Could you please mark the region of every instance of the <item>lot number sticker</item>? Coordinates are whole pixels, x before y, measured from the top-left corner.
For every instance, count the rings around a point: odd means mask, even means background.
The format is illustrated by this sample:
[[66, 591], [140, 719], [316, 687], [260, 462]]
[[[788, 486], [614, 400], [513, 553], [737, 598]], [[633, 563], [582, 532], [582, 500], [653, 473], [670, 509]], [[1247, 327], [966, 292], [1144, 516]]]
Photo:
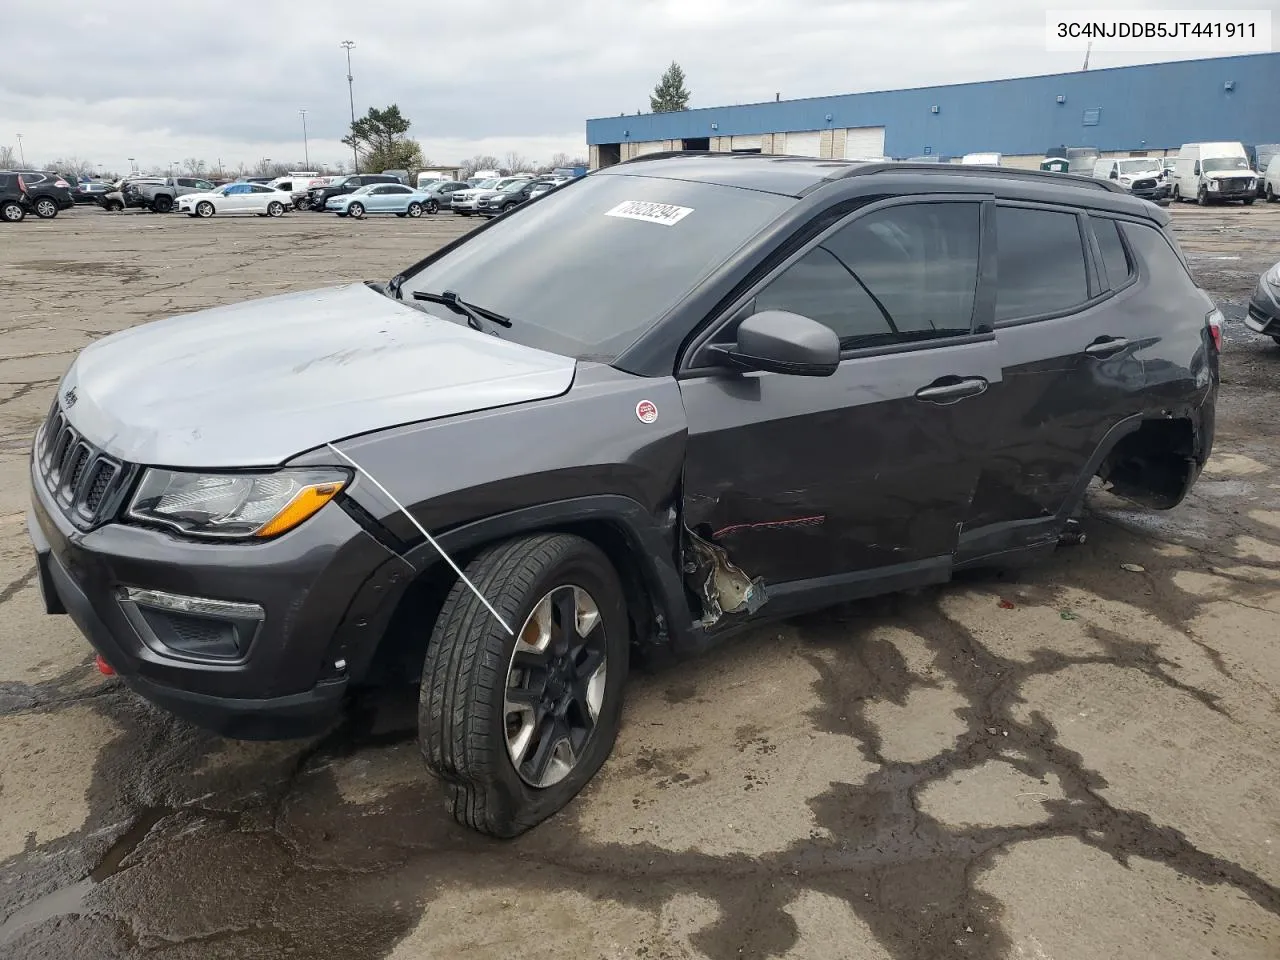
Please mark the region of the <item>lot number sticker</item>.
[[675, 205], [641, 201], [624, 201], [605, 213], [608, 216], [638, 220], [669, 226], [673, 225], [691, 213], [694, 209]]

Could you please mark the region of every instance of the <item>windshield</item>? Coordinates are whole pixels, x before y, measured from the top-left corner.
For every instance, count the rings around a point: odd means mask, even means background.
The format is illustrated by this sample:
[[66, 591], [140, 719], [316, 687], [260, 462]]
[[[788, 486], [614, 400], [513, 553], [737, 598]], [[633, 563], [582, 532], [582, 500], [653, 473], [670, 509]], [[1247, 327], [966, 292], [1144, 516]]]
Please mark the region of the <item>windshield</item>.
[[1227, 157], [1225, 158], [1211, 158], [1202, 160], [1202, 167], [1205, 172], [1216, 172], [1238, 170], [1249, 170], [1247, 158], [1241, 157]]
[[518, 192], [531, 182], [527, 180], [521, 181], [514, 181], [507, 184], [503, 187], [503, 191], [509, 193]]
[[487, 179], [480, 182], [476, 185], [476, 189], [494, 189], [499, 182], [497, 178], [492, 179]]
[[1132, 174], [1144, 171], [1158, 171], [1162, 168], [1158, 161], [1147, 159], [1119, 160], [1119, 171], [1124, 174]]
[[[414, 292], [456, 292], [463, 300], [511, 318], [513, 325], [502, 337], [567, 356], [611, 361], [755, 234], [796, 202], [793, 198], [731, 187], [640, 176], [611, 174], [589, 177], [534, 204], [523, 205], [407, 277], [400, 295], [410, 301]], [[443, 307], [431, 307], [432, 314], [460, 322], [462, 318]]]

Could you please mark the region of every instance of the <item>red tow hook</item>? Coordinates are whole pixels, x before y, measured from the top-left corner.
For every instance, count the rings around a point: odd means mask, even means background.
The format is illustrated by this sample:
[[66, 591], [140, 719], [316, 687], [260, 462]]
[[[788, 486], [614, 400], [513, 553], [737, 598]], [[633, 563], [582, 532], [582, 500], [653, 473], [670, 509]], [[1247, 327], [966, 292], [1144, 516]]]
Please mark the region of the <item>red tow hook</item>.
[[108, 663], [100, 653], [96, 657], [96, 665], [100, 673], [105, 676], [114, 676], [116, 672]]

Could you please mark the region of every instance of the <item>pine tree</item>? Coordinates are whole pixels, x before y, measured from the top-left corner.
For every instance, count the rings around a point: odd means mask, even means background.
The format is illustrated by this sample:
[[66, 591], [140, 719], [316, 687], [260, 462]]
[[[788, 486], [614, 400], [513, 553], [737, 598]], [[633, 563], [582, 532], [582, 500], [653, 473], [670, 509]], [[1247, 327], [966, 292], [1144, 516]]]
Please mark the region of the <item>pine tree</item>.
[[655, 87], [650, 99], [651, 112], [656, 113], [675, 112], [687, 109], [691, 93], [685, 88], [685, 74], [679, 64], [673, 61], [664, 73]]

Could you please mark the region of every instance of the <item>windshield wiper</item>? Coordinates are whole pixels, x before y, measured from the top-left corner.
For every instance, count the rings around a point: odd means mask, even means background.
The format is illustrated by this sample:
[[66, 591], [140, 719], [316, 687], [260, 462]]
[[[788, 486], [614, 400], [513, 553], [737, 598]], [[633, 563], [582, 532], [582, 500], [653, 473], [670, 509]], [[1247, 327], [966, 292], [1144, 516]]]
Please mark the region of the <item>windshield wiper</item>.
[[439, 303], [450, 307], [467, 318], [469, 326], [477, 330], [485, 329], [479, 320], [483, 318], [506, 328], [512, 327], [512, 321], [505, 316], [462, 300], [455, 291], [447, 290], [439, 294], [421, 291], [414, 291], [413, 300]]

